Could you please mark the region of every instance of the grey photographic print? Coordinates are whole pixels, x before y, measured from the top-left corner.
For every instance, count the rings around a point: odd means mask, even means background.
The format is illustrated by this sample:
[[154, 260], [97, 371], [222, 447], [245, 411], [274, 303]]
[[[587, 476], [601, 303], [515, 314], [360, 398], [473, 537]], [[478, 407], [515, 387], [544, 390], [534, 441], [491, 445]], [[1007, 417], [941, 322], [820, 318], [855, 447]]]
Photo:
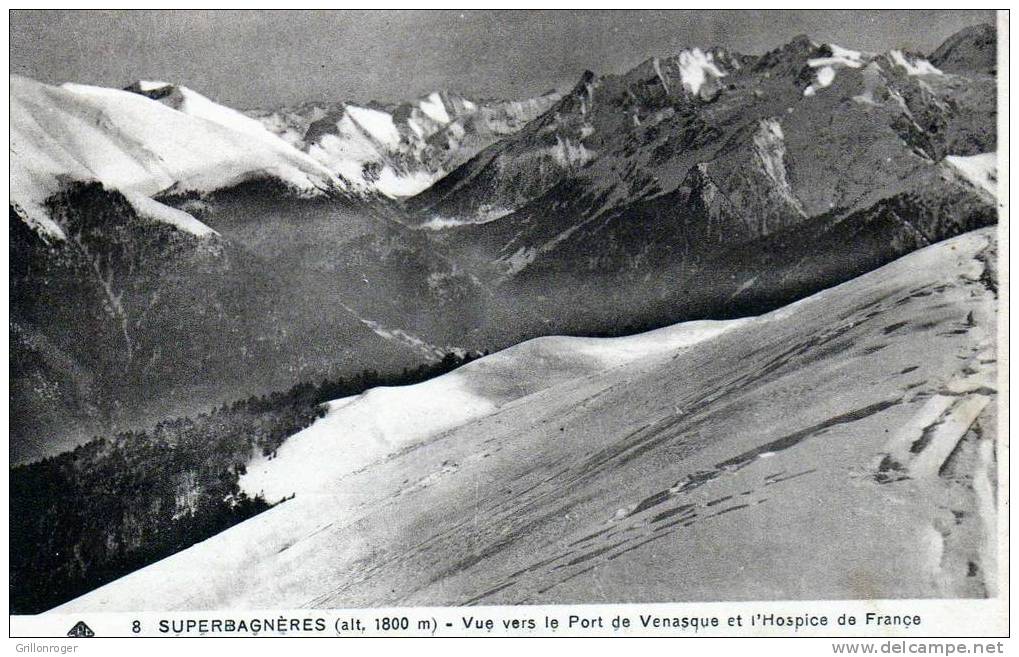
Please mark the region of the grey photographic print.
[[998, 197], [998, 45], [1006, 36], [994, 11], [437, 11], [15, 11], [10, 13], [9, 391], [11, 614], [391, 608], [821, 600], [986, 599], [999, 595], [999, 538]]

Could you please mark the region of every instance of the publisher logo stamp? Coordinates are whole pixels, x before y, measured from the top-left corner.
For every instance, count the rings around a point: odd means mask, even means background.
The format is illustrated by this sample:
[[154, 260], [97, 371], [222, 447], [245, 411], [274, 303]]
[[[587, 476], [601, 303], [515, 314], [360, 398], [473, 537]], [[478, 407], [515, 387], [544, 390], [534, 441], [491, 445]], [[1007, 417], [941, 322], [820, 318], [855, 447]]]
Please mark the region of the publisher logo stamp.
[[73, 638], [90, 638], [95, 636], [94, 631], [83, 621], [79, 621], [67, 632], [67, 636]]

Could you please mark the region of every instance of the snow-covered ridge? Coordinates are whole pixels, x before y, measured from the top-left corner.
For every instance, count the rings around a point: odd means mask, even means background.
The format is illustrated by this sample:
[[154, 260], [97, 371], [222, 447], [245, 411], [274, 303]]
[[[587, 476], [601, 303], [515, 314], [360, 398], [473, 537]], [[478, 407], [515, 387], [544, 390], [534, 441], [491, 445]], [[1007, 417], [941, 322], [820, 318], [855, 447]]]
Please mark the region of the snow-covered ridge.
[[[186, 87], [175, 87], [180, 96], [180, 101], [172, 106], [183, 113], [210, 121], [239, 132], [250, 135], [264, 141], [273, 148], [280, 149], [278, 137], [265, 128], [262, 123], [238, 111], [214, 102], [202, 95]], [[309, 159], [301, 157], [309, 166], [314, 167], [315, 163]]]
[[[641, 360], [669, 358], [676, 350], [686, 348], [744, 324], [747, 320], [689, 322], [632, 336], [616, 338], [547, 337], [531, 340], [472, 362], [448, 374], [411, 386], [374, 388], [358, 396], [328, 402], [326, 416], [287, 440], [272, 459], [261, 458], [249, 465], [239, 484], [248, 495], [262, 494], [273, 502], [295, 493], [301, 496], [323, 493], [335, 480], [390, 454], [497, 411], [505, 405], [556, 384]], [[322, 454], [333, 454], [333, 459], [323, 461]]]
[[[150, 197], [169, 188], [208, 192], [256, 177], [273, 176], [302, 194], [320, 194], [341, 184], [329, 170], [263, 128], [259, 123], [185, 88], [176, 88], [178, 108], [144, 95], [122, 90], [74, 84], [57, 87], [11, 75], [11, 202], [27, 222], [50, 236], [60, 238], [60, 230], [49, 218], [43, 203], [69, 180], [98, 181], [107, 187], [131, 194], [137, 208], [139, 195]], [[147, 212], [203, 233], [200, 222], [184, 220], [181, 215], [144, 204]], [[142, 85], [151, 90], [157, 82]]]
[[393, 117], [388, 113], [368, 108], [360, 107], [353, 105], [347, 105], [348, 115], [357, 125], [368, 133], [371, 137], [388, 146], [397, 146], [402, 138], [393, 121]]
[[[164, 150], [177, 155], [165, 142], [177, 141], [179, 146], [188, 145], [192, 161], [200, 158], [213, 161], [232, 160], [235, 169], [247, 166], [252, 173], [273, 173], [286, 183], [304, 192], [318, 192], [337, 185], [338, 181], [328, 170], [269, 131], [259, 122], [237, 111], [214, 102], [197, 92], [182, 86], [172, 87], [174, 94], [154, 103], [150, 99], [123, 90], [70, 83], [66, 83], [60, 87], [93, 102], [114, 121], [114, 127], [134, 132], [143, 127], [151, 129], [140, 145], [162, 156]], [[159, 107], [165, 107], [198, 120], [194, 122], [180, 120], [178, 116], [164, 112]], [[167, 121], [168, 125], [161, 127], [155, 124], [156, 119]], [[261, 143], [255, 144], [243, 136], [258, 138]], [[187, 188], [202, 187], [202, 182], [188, 184]], [[202, 138], [211, 138], [214, 143], [203, 143]], [[213, 147], [224, 149], [214, 155]], [[167, 161], [167, 167], [173, 167], [175, 162]], [[190, 161], [181, 166], [194, 166]]]
[[341, 117], [334, 124], [332, 130], [305, 146], [310, 157], [350, 182], [357, 189], [368, 191], [374, 190], [391, 197], [409, 196], [422, 191], [434, 182], [436, 175], [428, 171], [410, 171], [398, 169], [394, 164], [392, 154], [399, 153], [405, 141], [395, 123], [391, 114], [376, 109], [347, 105]]

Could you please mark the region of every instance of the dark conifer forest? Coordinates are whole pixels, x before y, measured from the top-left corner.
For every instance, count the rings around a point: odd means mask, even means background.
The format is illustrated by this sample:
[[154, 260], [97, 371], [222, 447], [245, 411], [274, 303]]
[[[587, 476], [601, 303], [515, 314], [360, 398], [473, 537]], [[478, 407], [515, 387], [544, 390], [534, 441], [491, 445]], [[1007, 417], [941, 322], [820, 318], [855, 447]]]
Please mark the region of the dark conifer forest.
[[10, 604], [12, 613], [40, 613], [128, 573], [173, 554], [272, 507], [259, 496], [251, 498], [239, 489], [238, 481], [251, 459], [260, 454], [271, 458], [284, 440], [324, 415], [326, 401], [358, 394], [372, 387], [414, 384], [448, 372], [478, 356], [449, 353], [440, 361], [386, 376], [369, 369], [356, 376], [299, 384], [286, 391], [244, 399], [198, 416], [164, 421], [147, 430], [96, 438], [70, 452], [10, 470], [11, 520]]

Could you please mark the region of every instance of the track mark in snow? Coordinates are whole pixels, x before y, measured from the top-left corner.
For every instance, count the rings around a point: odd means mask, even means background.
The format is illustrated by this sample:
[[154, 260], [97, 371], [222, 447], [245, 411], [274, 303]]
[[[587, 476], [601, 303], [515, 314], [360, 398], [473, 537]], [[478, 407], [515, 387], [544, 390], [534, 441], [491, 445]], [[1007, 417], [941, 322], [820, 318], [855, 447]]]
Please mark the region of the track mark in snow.
[[910, 474], [919, 478], [929, 478], [937, 475], [945, 461], [980, 413], [990, 401], [988, 397], [981, 395], [973, 395], [958, 401], [938, 423], [931, 427], [925, 448], [918, 454], [909, 467]]
[[484, 592], [464, 602], [463, 605], [468, 606], [475, 604], [477, 602], [498, 592], [506, 589], [514, 585], [516, 582], [511, 581]]
[[902, 402], [901, 398], [873, 404], [829, 419], [810, 427], [773, 441], [716, 465], [720, 469], [733, 468], [738, 469], [744, 467], [760, 455], [766, 452], [777, 452], [793, 447], [808, 438], [826, 429], [839, 425], [858, 421], [886, 410]]
[[874, 479], [881, 483], [888, 483], [906, 478], [930, 479], [938, 476], [944, 464], [980, 414], [996, 395], [993, 365], [983, 362], [978, 354], [959, 373], [944, 384], [943, 388], [927, 400], [921, 409], [893, 435], [876, 459]]
[[[600, 557], [606, 563], [657, 540], [672, 536], [697, 523], [764, 503], [768, 498], [751, 500], [714, 510], [719, 505], [732, 500], [736, 495], [726, 495], [703, 502], [682, 504], [660, 512], [651, 518], [636, 523], [620, 531], [610, 532], [611, 523], [621, 519], [620, 514], [609, 521], [610, 526], [568, 543], [568, 549], [583, 545], [586, 551], [578, 554], [579, 550], [569, 549], [551, 558], [540, 561], [509, 575], [511, 579], [527, 573], [535, 573], [547, 568], [541, 578], [548, 578], [558, 571], [563, 571]], [[650, 496], [638, 503], [619, 509], [629, 518], [647, 511], [713, 480], [722, 472], [713, 473], [697, 473], [687, 480], [697, 483], [686, 487], [673, 487]], [[783, 477], [784, 471], [764, 476], [762, 486], [780, 483], [815, 473], [815, 468]], [[538, 592], [543, 593], [569, 580], [591, 571], [596, 567], [597, 563], [572, 574]], [[599, 540], [605, 541], [619, 536], [616, 541], [595, 548]], [[752, 495], [759, 489], [752, 489], [739, 494], [743, 497]], [[712, 509], [712, 513], [705, 515], [698, 513], [698, 509]]]

